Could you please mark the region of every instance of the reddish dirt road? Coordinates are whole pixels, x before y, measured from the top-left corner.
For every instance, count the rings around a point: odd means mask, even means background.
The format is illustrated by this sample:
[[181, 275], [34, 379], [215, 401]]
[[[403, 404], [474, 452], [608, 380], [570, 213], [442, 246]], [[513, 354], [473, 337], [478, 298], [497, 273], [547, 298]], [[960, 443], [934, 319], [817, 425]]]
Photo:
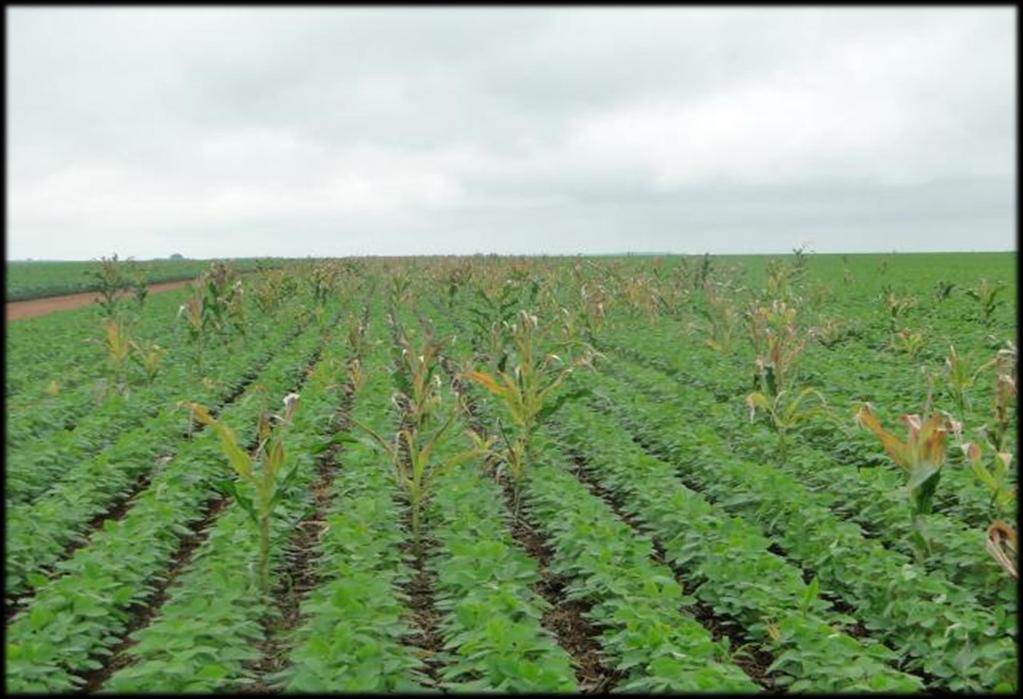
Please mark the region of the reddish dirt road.
[[[6, 303], [6, 322], [48, 314], [57, 311], [69, 310], [88, 305], [94, 302], [99, 296], [98, 292], [84, 292], [74, 294]], [[158, 283], [149, 286], [150, 294], [179, 288], [189, 283], [190, 279]], [[121, 296], [130, 295], [130, 292], [123, 292]]]

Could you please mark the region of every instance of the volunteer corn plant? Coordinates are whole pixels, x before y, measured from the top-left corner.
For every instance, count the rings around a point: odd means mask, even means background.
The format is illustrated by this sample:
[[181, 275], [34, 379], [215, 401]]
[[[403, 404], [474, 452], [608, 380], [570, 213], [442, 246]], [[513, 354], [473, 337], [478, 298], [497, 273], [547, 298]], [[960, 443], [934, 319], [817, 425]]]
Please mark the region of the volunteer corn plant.
[[245, 325], [243, 298], [243, 285], [234, 269], [224, 262], [212, 262], [209, 269], [200, 276], [197, 284], [202, 291], [201, 317], [204, 328], [225, 337], [230, 330], [243, 334]]
[[252, 294], [254, 302], [262, 314], [268, 315], [278, 308], [284, 296], [285, 274], [279, 270], [270, 270], [261, 273], [257, 278], [252, 287]]
[[733, 303], [726, 295], [722, 287], [712, 284], [707, 284], [704, 288], [704, 298], [705, 304], [697, 307], [697, 312], [708, 322], [706, 345], [721, 353], [728, 353], [732, 349], [740, 318], [738, 311]]
[[945, 460], [946, 418], [939, 413], [934, 413], [924, 419], [914, 413], [901, 416], [906, 428], [907, 437], [905, 441], [900, 440], [882, 426], [870, 404], [863, 404], [856, 414], [855, 419], [858, 424], [870, 430], [880, 441], [884, 449], [895, 464], [901, 468], [906, 477], [905, 487], [907, 492], [914, 531], [912, 539], [918, 560], [922, 562], [931, 552], [931, 544], [926, 527], [926, 515], [931, 514], [934, 496]]
[[[550, 398], [572, 373], [573, 368], [556, 355], [548, 353], [541, 356], [542, 331], [538, 329], [538, 319], [526, 311], [520, 311], [511, 332], [515, 355], [513, 372], [501, 371], [494, 373], [471, 371], [463, 373], [462, 377], [479, 385], [500, 400], [513, 431], [510, 436], [505, 430], [503, 423], [498, 422], [504, 446], [501, 454], [507, 466], [511, 481], [516, 512], [519, 508], [521, 482], [531, 457], [530, 449], [533, 435], [542, 422], [556, 411], [572, 394], [567, 393], [552, 402]], [[588, 361], [589, 355], [584, 355], [583, 362]]]
[[592, 338], [593, 334], [601, 328], [605, 321], [605, 310], [609, 302], [609, 296], [603, 285], [582, 283], [579, 288], [580, 304], [580, 313], [584, 321], [588, 335]]
[[149, 294], [148, 279], [148, 275], [146, 269], [138, 264], [133, 260], [129, 260], [129, 270], [127, 274], [128, 287], [131, 289], [136, 306], [136, 310], [140, 313], [144, 310], [146, 300]]
[[144, 372], [148, 383], [152, 383], [159, 371], [160, 364], [167, 350], [154, 342], [143, 343], [132, 341], [130, 342], [131, 352], [131, 358]]
[[890, 340], [890, 347], [895, 351], [906, 355], [911, 359], [915, 359], [920, 352], [924, 345], [925, 339], [922, 331], [905, 328], [893, 334]]
[[405, 404], [404, 409], [407, 418], [414, 427], [419, 428], [437, 410], [441, 403], [440, 388], [442, 383], [439, 373], [438, 358], [441, 344], [430, 332], [425, 335], [418, 346], [414, 346], [403, 331], [399, 330], [399, 343], [395, 350], [394, 363], [395, 369], [392, 373], [392, 378]]
[[796, 393], [783, 390], [772, 398], [761, 392], [750, 393], [746, 398], [751, 423], [755, 418], [756, 410], [763, 410], [770, 418], [770, 423], [778, 437], [779, 455], [783, 461], [787, 456], [790, 435], [801, 425], [816, 417], [831, 417], [825, 398], [817, 389], [805, 388]]
[[503, 371], [508, 357], [505, 350], [508, 332], [513, 324], [520, 295], [518, 287], [511, 283], [504, 283], [494, 287], [483, 284], [476, 287], [473, 301], [467, 310], [472, 314], [471, 327], [472, 343], [477, 356], [485, 361], [492, 370]]
[[948, 354], [945, 359], [945, 375], [947, 388], [955, 404], [959, 415], [965, 415], [970, 406], [969, 391], [975, 384], [979, 375], [985, 370], [994, 366], [996, 360], [994, 359], [979, 366], [971, 371], [968, 360], [960, 356], [954, 345], [950, 345]]
[[898, 331], [898, 321], [905, 316], [908, 311], [917, 305], [917, 299], [911, 295], [899, 296], [891, 286], [886, 284], [882, 290], [880, 298], [882, 310], [890, 332], [893, 334]]
[[97, 291], [100, 295], [97, 301], [103, 315], [108, 318], [112, 318], [116, 316], [120, 308], [120, 302], [119, 293], [129, 287], [130, 282], [125, 276], [122, 263], [118, 261], [118, 257], [115, 252], [111, 258], [101, 257], [99, 269], [87, 271], [85, 274], [91, 278], [96, 287]]
[[783, 301], [774, 300], [771, 304], [753, 303], [746, 313], [747, 332], [754, 351], [754, 389], [772, 398], [788, 387], [793, 364], [797, 356], [804, 350], [806, 341], [796, 323], [796, 308]]
[[389, 298], [391, 307], [401, 307], [409, 301], [412, 292], [411, 287], [412, 282], [407, 273], [399, 272], [393, 275], [389, 280]]
[[768, 262], [766, 286], [766, 298], [772, 300], [793, 303], [797, 298], [796, 287], [803, 279], [805, 275], [805, 268], [798, 268], [788, 264], [785, 260], [773, 259]]
[[[239, 442], [237, 435], [232, 428], [214, 418], [205, 406], [187, 401], [181, 403], [200, 423], [210, 426], [218, 436], [221, 448], [234, 472], [237, 480], [229, 478], [217, 481], [218, 486], [244, 509], [255, 527], [259, 541], [258, 577], [261, 591], [265, 596], [270, 594], [270, 533], [274, 506], [299, 467], [298, 463], [285, 474], [286, 459], [285, 436], [299, 402], [299, 394], [291, 393], [283, 398], [284, 415], [270, 414], [265, 406], [260, 410], [257, 420], [257, 446], [251, 456]], [[238, 487], [237, 482], [242, 482], [251, 488], [253, 496]]]
[[956, 283], [945, 280], [938, 280], [934, 286], [934, 293], [936, 300], [940, 303], [951, 297], [953, 291], [956, 287]]
[[107, 316], [102, 322], [104, 335], [102, 343], [107, 355], [107, 375], [104, 392], [115, 391], [122, 394], [126, 393], [128, 389], [128, 383], [126, 373], [128, 361], [132, 354], [132, 342], [122, 321]]
[[1014, 517], [1014, 509], [1016, 501], [1016, 489], [1009, 479], [1010, 467], [1014, 455], [1008, 451], [997, 452], [993, 451], [986, 452], [977, 442], [968, 442], [960, 445], [975, 477], [987, 489], [991, 496], [990, 504], [993, 516], [1004, 518]]
[[845, 340], [855, 333], [843, 320], [832, 318], [822, 318], [816, 326], [812, 327], [808, 330], [808, 336], [814, 339], [827, 349], [832, 350]]
[[451, 409], [448, 415], [438, 427], [427, 429], [416, 427], [403, 428], [396, 432], [392, 439], [388, 439], [360, 421], [353, 419], [353, 423], [371, 437], [376, 446], [388, 456], [392, 464], [396, 480], [408, 500], [414, 543], [417, 554], [422, 554], [422, 533], [421, 522], [423, 509], [436, 487], [437, 480], [445, 473], [468, 460], [485, 454], [489, 445], [477, 442], [473, 447], [444, 458], [437, 458], [433, 455], [437, 445], [444, 435], [455, 422], [458, 413]]
[[460, 290], [471, 281], [473, 273], [472, 268], [469, 264], [460, 264], [451, 268], [448, 272], [445, 280], [446, 284], [447, 300], [449, 310], [454, 308], [456, 298]]
[[1017, 352], [1014, 343], [1008, 342], [1007, 347], [998, 351], [995, 360], [996, 380], [992, 420], [980, 428], [989, 446], [996, 451], [1005, 451], [1008, 446], [1007, 442], [1013, 410], [1017, 399], [1016, 367], [1017, 359]]
[[248, 326], [245, 302], [245, 296], [244, 285], [240, 279], [234, 283], [231, 295], [228, 304], [228, 315], [231, 325], [235, 332], [244, 337], [248, 332]]
[[325, 262], [315, 265], [308, 277], [309, 284], [313, 299], [315, 305], [321, 306], [325, 304], [330, 294], [335, 288], [339, 271], [337, 267], [330, 263]]
[[977, 303], [982, 321], [986, 324], [990, 323], [996, 310], [1004, 303], [1004, 299], [998, 298], [1007, 286], [1001, 281], [991, 283], [987, 278], [982, 278], [977, 286], [965, 290], [966, 295]]
[[208, 323], [204, 320], [208, 317], [204, 312], [204, 297], [200, 288], [193, 288], [192, 293], [185, 303], [180, 306], [177, 316], [179, 321], [183, 318], [187, 329], [190, 340], [195, 349], [195, 360], [198, 373], [203, 373], [203, 351]]
[[878, 262], [877, 269], [878, 273], [882, 276], [886, 275], [889, 269], [891, 261], [891, 255], [886, 255]]

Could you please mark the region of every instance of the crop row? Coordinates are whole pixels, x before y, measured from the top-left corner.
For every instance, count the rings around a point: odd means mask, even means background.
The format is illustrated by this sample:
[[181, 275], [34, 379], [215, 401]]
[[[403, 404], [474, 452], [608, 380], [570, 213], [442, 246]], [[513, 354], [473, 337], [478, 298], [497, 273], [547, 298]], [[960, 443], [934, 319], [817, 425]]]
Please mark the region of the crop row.
[[[452, 691], [565, 692], [577, 688], [570, 657], [540, 620], [549, 604], [532, 589], [540, 578], [536, 561], [529, 557], [512, 536], [500, 487], [482, 475], [480, 457], [474, 456], [469, 461], [445, 468], [438, 466], [426, 512], [425, 526], [431, 543], [422, 563], [424, 578], [431, 581], [433, 606], [440, 614], [436, 630], [442, 649], [435, 657], [439, 687]], [[471, 442], [461, 433], [467, 428], [459, 417], [432, 451], [431, 460], [438, 464], [455, 463]], [[403, 308], [393, 310], [395, 334], [409, 339], [406, 328], [412, 314]], [[425, 323], [423, 338], [413, 337], [412, 343], [424, 341], [430, 325]], [[433, 371], [440, 372], [439, 358], [434, 358]], [[407, 374], [406, 379], [413, 384], [416, 378]]]
[[[617, 677], [619, 691], [754, 691], [759, 687], [731, 660], [726, 638], [716, 642], [708, 631], [681, 608], [695, 602], [676, 581], [670, 568], [655, 561], [652, 541], [631, 529], [598, 497], [592, 494], [561, 465], [566, 460], [553, 442], [538, 434], [531, 444], [529, 466], [525, 473], [522, 494], [523, 515], [552, 550], [547, 573], [564, 583], [563, 592], [567, 599], [585, 607], [584, 617], [599, 629], [600, 661], [605, 671]], [[495, 419], [488, 400], [475, 400], [484, 423]], [[451, 344], [467, 353], [467, 332], [460, 332]], [[478, 395], [477, 389], [469, 388], [470, 395]]]
[[[401, 525], [401, 506], [397, 500], [396, 485], [391, 467], [378, 451], [360, 442], [351, 442], [344, 445], [341, 468], [335, 480], [334, 497], [328, 509], [324, 532], [318, 546], [318, 570], [321, 581], [301, 603], [302, 622], [292, 635], [288, 664], [276, 679], [286, 692], [404, 692], [422, 689], [421, 662], [403, 638], [409, 634], [407, 600], [399, 586], [411, 575], [401, 547], [406, 535]], [[355, 395], [353, 418], [383, 434], [393, 418], [389, 408], [389, 382], [381, 360], [387, 357], [376, 346], [364, 360], [367, 382]]]
[[[441, 676], [445, 688], [454, 691], [569, 692], [576, 688], [570, 657], [539, 621], [548, 604], [530, 588], [540, 579], [536, 564], [516, 543], [509, 532], [506, 509], [498, 485], [481, 475], [478, 462], [471, 462], [440, 475], [428, 512], [429, 531], [437, 543], [428, 563], [436, 576], [436, 607], [444, 614], [439, 629], [447, 652]], [[464, 439], [459, 434], [437, 445], [437, 459], [443, 459], [458, 448], [454, 441]]]
[[[30, 605], [7, 628], [7, 681], [11, 691], [67, 691], [82, 684], [80, 674], [103, 667], [97, 656], [109, 655], [111, 647], [118, 643], [136, 608], [145, 607], [147, 598], [155, 591], [182, 538], [193, 535], [190, 526], [201, 520], [214, 494], [213, 481], [226, 471], [214, 432], [208, 429], [199, 433], [160, 471], [122, 519], [108, 520], [87, 545], [57, 566], [62, 575], [38, 590]], [[316, 357], [323, 339], [319, 333], [309, 332], [298, 340], [292, 352], [275, 358], [257, 380], [269, 395], [281, 395], [302, 382], [305, 365], [295, 357]], [[220, 417], [247, 440], [254, 434], [254, 422], [259, 407], [256, 402], [243, 400]]]
[[600, 638], [605, 664], [626, 676], [618, 689], [630, 691], [754, 691], [757, 687], [730, 658], [727, 644], [714, 641], [707, 630], [679, 608], [693, 603], [694, 599], [684, 594], [669, 568], [653, 561], [653, 543], [619, 520], [603, 501], [589, 492], [564, 466], [554, 465], [565, 461], [553, 443], [538, 436], [534, 450], [535, 460], [527, 474], [524, 491], [534, 525], [548, 536], [554, 548], [551, 570], [566, 577], [568, 597], [593, 604], [587, 618], [604, 630]]
[[[125, 654], [130, 663], [112, 675], [105, 689], [125, 693], [145, 691], [184, 692], [236, 691], [256, 683], [258, 678], [252, 665], [260, 656], [258, 645], [265, 637], [262, 620], [274, 611], [258, 588], [258, 579], [251, 563], [258, 558], [258, 539], [245, 511], [234, 500], [214, 524], [209, 535], [175, 585], [152, 623], [131, 635], [134, 643]], [[332, 419], [343, 399], [337, 383], [343, 351], [328, 333], [324, 351], [301, 392], [300, 405], [287, 436], [287, 471], [298, 468], [277, 502], [271, 528], [271, 564], [277, 579], [290, 574], [283, 559], [285, 537], [297, 527], [311, 506], [310, 485], [314, 477], [314, 458], [328, 448], [331, 439]], [[251, 497], [244, 483], [236, 486]]]
[[567, 445], [582, 454], [601, 485], [622, 499], [624, 508], [636, 515], [662, 545], [667, 559], [683, 568], [685, 576], [698, 584], [693, 594], [710, 605], [718, 615], [739, 622], [747, 635], [776, 658], [768, 670], [777, 673], [773, 684], [787, 686], [790, 691], [836, 692], [841, 691], [914, 691], [922, 687], [919, 679], [886, 667], [898, 657], [880, 644], [854, 638], [838, 628], [851, 620], [835, 614], [817, 594], [817, 583], [805, 584], [799, 570], [768, 550], [771, 541], [743, 520], [724, 515], [699, 494], [683, 486], [671, 465], [645, 454], [612, 418], [591, 411], [572, 401], [559, 411], [559, 428]]
[[[719, 426], [719, 434], [725, 435], [733, 450], [751, 460], [769, 462], [818, 492], [818, 498], [839, 515], [856, 523], [887, 546], [908, 556], [913, 556], [912, 528], [901, 483], [893, 482], [902, 475], [887, 467], [858, 470], [841, 465], [827, 455], [796, 443], [788, 447], [785, 459], [778, 459], [768, 446], [776, 442], [761, 426], [751, 425], [740, 407], [718, 403], [707, 391], [670, 384], [670, 379], [662, 373], [619, 360], [612, 371], [651, 396], [674, 403], [684, 418], [712, 421]], [[983, 530], [970, 527], [941, 513], [922, 516], [935, 542], [934, 552], [925, 562], [926, 569], [974, 592], [982, 602], [1006, 606], [1010, 612], [1016, 609], [1015, 584], [983, 548]]]
[[[740, 406], [749, 386], [748, 373], [728, 364], [727, 357], [698, 344], [678, 326], [679, 336], [632, 327], [608, 335], [613, 346], [644, 363], [671, 374], [689, 388], [704, 387]], [[844, 350], [842, 361], [812, 361], [813, 353], [808, 351], [806, 363], [815, 368], [802, 371], [804, 382], [822, 389], [831, 401], [847, 395], [854, 399], [875, 402], [882, 410], [891, 409], [891, 403], [901, 401], [905, 395], [918, 395], [922, 400], [927, 388], [920, 383], [918, 371], [906, 369], [901, 372], [921, 385], [886, 386], [881, 380], [899, 371], [877, 369], [879, 358], [865, 359], [856, 351]], [[986, 528], [990, 520], [989, 494], [974, 478], [958, 450], [950, 449], [948, 455], [949, 464], [942, 476], [943, 483], [936, 493], [936, 509], [971, 525]], [[821, 450], [813, 452], [823, 459], [839, 457], [845, 463], [858, 462], [865, 466], [887, 463], [883, 456], [877, 455], [877, 445], [865, 434], [847, 435], [848, 431], [828, 427], [804, 430], [803, 451], [813, 444]], [[891, 468], [878, 469], [875, 482], [878, 490], [894, 490], [901, 476]], [[962, 416], [969, 434], [988, 418], [986, 413], [972, 418]], [[685, 345], [685, 351], [679, 352], [679, 341]], [[850, 385], [851, 376], [856, 382]]]
[[196, 385], [195, 376], [187, 357], [182, 357], [167, 368], [161, 380], [136, 392], [129, 398], [114, 396], [77, 423], [73, 430], [44, 434], [17, 445], [8, 445], [12, 477], [7, 481], [6, 494], [9, 503], [29, 503], [55, 481], [76, 470], [67, 465], [81, 463], [112, 442], [118, 435], [134, 427], [146, 428], [147, 422], [162, 413], [174, 412], [173, 397], [185, 397], [185, 391], [192, 391], [192, 397], [206, 402], [223, 400], [242, 384], [253, 366], [265, 361], [273, 349], [287, 344], [288, 338], [294, 335], [289, 323], [280, 322], [265, 337], [250, 337], [242, 348], [219, 348], [209, 368], [218, 379], [211, 387]]
[[[95, 305], [82, 308], [18, 321], [7, 325], [6, 347], [8, 365], [18, 367], [18, 371], [6, 374], [6, 395], [10, 405], [20, 409], [45, 395], [46, 386], [55, 378], [61, 386], [61, 391], [67, 398], [67, 392], [102, 374], [103, 350], [99, 344], [83, 341], [85, 337], [94, 336], [100, 320], [100, 314]], [[181, 290], [152, 295], [147, 299], [145, 311], [140, 315], [136, 327], [137, 334], [165, 346], [172, 344], [181, 333], [172, 321], [186, 291]]]
[[[9, 506], [7, 525], [10, 540], [8, 544], [6, 590], [8, 596], [23, 594], [28, 586], [37, 587], [38, 576], [62, 556], [69, 545], [81, 541], [92, 519], [103, 514], [113, 502], [130, 495], [139, 482], [158, 468], [158, 464], [173, 458], [183, 431], [183, 419], [187, 421], [187, 415], [178, 408], [167, 408], [142, 426], [125, 433], [111, 446], [59, 476], [56, 483], [39, 498]], [[237, 364], [232, 374], [247, 370], [248, 376], [231, 376], [217, 398], [218, 402], [228, 400], [246, 385], [271, 358], [270, 344], [259, 346], [260, 357], [248, 352], [236, 358]], [[277, 350], [289, 349], [300, 328], [277, 345]]]
[[1001, 608], [983, 609], [971, 592], [925, 572], [901, 554], [865, 538], [857, 525], [837, 519], [815, 491], [808, 490], [796, 479], [773, 466], [736, 459], [711, 425], [677, 418], [676, 403], [648, 398], [620, 381], [597, 376], [593, 380], [610, 399], [600, 405], [618, 418], [650, 451], [675, 465], [682, 480], [719, 506], [764, 529], [787, 555], [818, 575], [822, 588], [834, 592], [850, 607], [868, 630], [903, 657], [903, 670], [931, 675], [931, 685], [956, 690], [1016, 686], [1016, 648], [1008, 632], [1015, 633], [1015, 619]]

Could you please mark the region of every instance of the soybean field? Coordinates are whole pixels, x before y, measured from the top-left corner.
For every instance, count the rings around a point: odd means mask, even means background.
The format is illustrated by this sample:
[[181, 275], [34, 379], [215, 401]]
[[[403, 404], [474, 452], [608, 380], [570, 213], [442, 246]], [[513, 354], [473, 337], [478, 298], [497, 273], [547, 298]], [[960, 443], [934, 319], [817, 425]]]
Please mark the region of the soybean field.
[[819, 255], [801, 249], [780, 256], [452, 257], [304, 259], [261, 265], [205, 261], [187, 287], [149, 296], [124, 261], [104, 260], [94, 277], [97, 304], [6, 324], [5, 684], [9, 692], [890, 692], [1017, 691], [1017, 326], [1015, 253]]

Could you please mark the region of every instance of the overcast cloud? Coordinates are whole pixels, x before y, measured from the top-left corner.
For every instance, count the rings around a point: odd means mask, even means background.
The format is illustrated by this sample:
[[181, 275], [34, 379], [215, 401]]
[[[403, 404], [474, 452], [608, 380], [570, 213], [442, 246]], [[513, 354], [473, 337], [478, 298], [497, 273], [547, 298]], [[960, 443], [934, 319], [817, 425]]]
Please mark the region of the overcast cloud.
[[325, 256], [434, 253], [785, 252], [806, 241], [815, 251], [1004, 250], [1015, 248], [1016, 45], [1014, 8], [852, 9], [641, 8], [481, 9], [12, 8], [8, 10], [7, 258], [86, 259], [116, 251], [123, 256]]

